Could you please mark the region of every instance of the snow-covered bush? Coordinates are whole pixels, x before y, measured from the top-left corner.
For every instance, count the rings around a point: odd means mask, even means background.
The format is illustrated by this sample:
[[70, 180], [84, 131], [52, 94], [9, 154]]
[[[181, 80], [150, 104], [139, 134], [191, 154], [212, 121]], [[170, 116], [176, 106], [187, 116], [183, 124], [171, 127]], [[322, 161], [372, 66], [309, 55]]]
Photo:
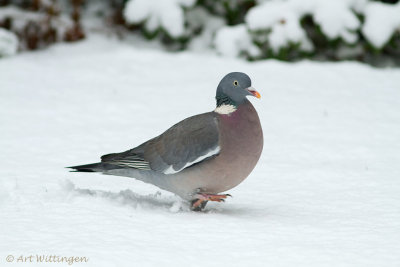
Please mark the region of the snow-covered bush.
[[[233, 25], [243, 22], [248, 9], [255, 5], [256, 0], [163, 0], [128, 0], [124, 9], [124, 16], [128, 25], [139, 26], [145, 36], [150, 39], [160, 35], [162, 40], [166, 43], [175, 43], [179, 42], [186, 47], [194, 48], [196, 50], [203, 50], [211, 47], [213, 43], [212, 39], [219, 28], [224, 27], [226, 24]], [[198, 45], [204, 45], [203, 49]]]
[[[11, 3], [6, 6], [0, 7], [0, 27], [4, 28], [15, 33], [19, 38], [21, 50], [33, 50], [45, 47], [60, 40], [66, 39], [65, 40], [70, 41], [71, 33], [76, 33], [77, 27], [76, 22], [80, 17], [75, 15], [70, 18], [67, 13], [61, 13], [54, 1], [8, 1]], [[73, 35], [74, 40], [80, 38], [75, 38], [77, 35]], [[73, 12], [78, 12], [75, 8]]]
[[365, 22], [362, 28], [362, 32], [369, 42], [376, 48], [380, 49], [386, 45], [397, 31], [398, 34], [400, 31], [400, 2], [394, 5], [390, 5], [377, 2], [369, 2], [365, 7], [363, 11], [365, 18]]
[[177, 39], [186, 35], [185, 30], [185, 22], [184, 9], [192, 7], [196, 0], [164, 0], [160, 1], [156, 0], [129, 0], [126, 5], [124, 12], [125, 19], [130, 24], [143, 25], [146, 34], [150, 37], [157, 35], [158, 32], [163, 32], [170, 36], [173, 39]]
[[[228, 39], [232, 42], [223, 46], [220, 36], [229, 35], [226, 28], [221, 28], [216, 35], [216, 48], [220, 54], [233, 56], [244, 55], [251, 59], [274, 57], [285, 60], [293, 60], [305, 57], [336, 60], [345, 59], [352, 59], [365, 60], [378, 54], [400, 56], [400, 1], [396, 4], [390, 4], [367, 0], [337, 0], [333, 1], [319, 0], [273, 0], [269, 1], [258, 1], [258, 4], [249, 10], [245, 17], [245, 28], [249, 30], [247, 35], [243, 33], [243, 26], [239, 36], [239, 30]], [[249, 34], [253, 43], [258, 46], [261, 56], [254, 56], [254, 48], [250, 46], [244, 46], [238, 45], [238, 41], [247, 42]], [[237, 51], [233, 53], [233, 46]], [[234, 32], [233, 28], [229, 31]]]
[[330, 40], [335, 40], [340, 39], [349, 44], [354, 44], [357, 40], [357, 31], [360, 27], [360, 23], [356, 15], [352, 10], [357, 8], [361, 0], [338, 0], [332, 1], [310, 0], [306, 1], [297, 0], [277, 1], [266, 2], [250, 10], [246, 17], [246, 22], [250, 30], [256, 34], [263, 31], [268, 33], [265, 41], [267, 42], [274, 53], [278, 53], [280, 49], [286, 48], [293, 44], [299, 44], [299, 50], [312, 51], [313, 47], [304, 29], [301, 24], [302, 19], [306, 16], [311, 16], [316, 25], [320, 28], [321, 32]]
[[221, 28], [225, 26], [224, 19], [218, 16], [210, 14], [205, 8], [201, 7], [196, 7], [186, 12], [187, 22], [187, 27], [190, 33], [197, 33], [190, 41], [188, 44], [188, 49], [195, 51], [203, 51], [210, 50], [210, 47], [215, 37], [215, 33]]
[[18, 46], [18, 40], [17, 36], [13, 33], [4, 29], [0, 28], [0, 57], [13, 55], [17, 52]]
[[253, 43], [249, 32], [244, 24], [233, 26], [228, 26], [224, 27], [217, 32], [215, 39], [215, 45], [217, 52], [223, 55], [232, 57], [236, 57], [244, 54], [250, 57], [256, 57], [260, 56], [261, 52], [259, 48]]
[[286, 59], [290, 59], [287, 54], [294, 51], [311, 54], [316, 48], [314, 42], [308, 31], [311, 25], [306, 25], [306, 21], [311, 21], [312, 30], [317, 32], [325, 38], [328, 42], [351, 46], [356, 44], [358, 40], [358, 33], [361, 23], [357, 16], [356, 11], [362, 7], [366, 0], [338, 0], [332, 1], [310, 0], [306, 1], [298, 0], [290, 0], [286, 1], [271, 1], [265, 2], [251, 9], [248, 13], [245, 19], [247, 25], [253, 36], [253, 40], [263, 49], [265, 57], [276, 57]]
[[234, 25], [243, 23], [245, 16], [249, 9], [253, 7], [257, 4], [257, 0], [199, 0], [198, 5], [202, 6], [207, 9], [210, 13], [218, 16], [224, 19], [228, 25]]

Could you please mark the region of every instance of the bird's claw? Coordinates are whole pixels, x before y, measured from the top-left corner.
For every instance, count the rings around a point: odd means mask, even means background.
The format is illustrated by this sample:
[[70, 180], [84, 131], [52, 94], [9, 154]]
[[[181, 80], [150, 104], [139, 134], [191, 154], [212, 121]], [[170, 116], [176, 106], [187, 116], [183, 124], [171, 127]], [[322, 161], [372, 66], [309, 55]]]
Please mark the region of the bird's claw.
[[198, 193], [194, 195], [194, 198], [191, 203], [191, 209], [195, 211], [200, 211], [204, 208], [208, 201], [223, 202], [225, 202], [225, 199], [228, 197], [233, 197], [229, 194], [220, 194], [222, 195], [214, 194]]

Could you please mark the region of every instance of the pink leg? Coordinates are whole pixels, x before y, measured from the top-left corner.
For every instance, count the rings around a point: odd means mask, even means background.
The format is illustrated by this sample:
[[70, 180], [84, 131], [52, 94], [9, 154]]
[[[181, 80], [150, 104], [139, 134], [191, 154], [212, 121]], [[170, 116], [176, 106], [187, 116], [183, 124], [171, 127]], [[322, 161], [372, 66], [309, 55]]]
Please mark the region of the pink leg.
[[229, 194], [223, 194], [219, 195], [217, 194], [197, 193], [198, 194], [194, 195], [194, 199], [192, 202], [192, 207], [191, 205], [192, 210], [194, 210], [198, 211], [204, 208], [207, 202], [209, 201], [224, 202], [227, 197], [231, 197], [231, 195]]

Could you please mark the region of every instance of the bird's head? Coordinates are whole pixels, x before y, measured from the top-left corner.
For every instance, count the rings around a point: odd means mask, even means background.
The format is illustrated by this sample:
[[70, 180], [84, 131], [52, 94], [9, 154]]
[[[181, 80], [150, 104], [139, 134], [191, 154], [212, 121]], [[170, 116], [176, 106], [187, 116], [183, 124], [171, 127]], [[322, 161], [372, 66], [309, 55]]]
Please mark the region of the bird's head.
[[226, 75], [220, 82], [217, 88], [216, 97], [217, 103], [217, 107], [223, 105], [228, 105], [232, 106], [236, 109], [238, 105], [244, 102], [247, 96], [254, 96], [260, 99], [261, 95], [251, 86], [251, 80], [247, 74], [240, 72], [233, 72]]

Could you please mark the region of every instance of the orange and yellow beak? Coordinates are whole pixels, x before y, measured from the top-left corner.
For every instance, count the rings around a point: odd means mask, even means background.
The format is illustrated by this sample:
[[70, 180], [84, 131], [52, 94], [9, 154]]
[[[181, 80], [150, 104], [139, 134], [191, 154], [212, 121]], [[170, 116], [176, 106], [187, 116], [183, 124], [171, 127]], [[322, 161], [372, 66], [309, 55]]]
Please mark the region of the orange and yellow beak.
[[246, 90], [252, 95], [259, 99], [261, 98], [261, 97], [260, 93], [256, 91], [253, 87], [248, 87]]

